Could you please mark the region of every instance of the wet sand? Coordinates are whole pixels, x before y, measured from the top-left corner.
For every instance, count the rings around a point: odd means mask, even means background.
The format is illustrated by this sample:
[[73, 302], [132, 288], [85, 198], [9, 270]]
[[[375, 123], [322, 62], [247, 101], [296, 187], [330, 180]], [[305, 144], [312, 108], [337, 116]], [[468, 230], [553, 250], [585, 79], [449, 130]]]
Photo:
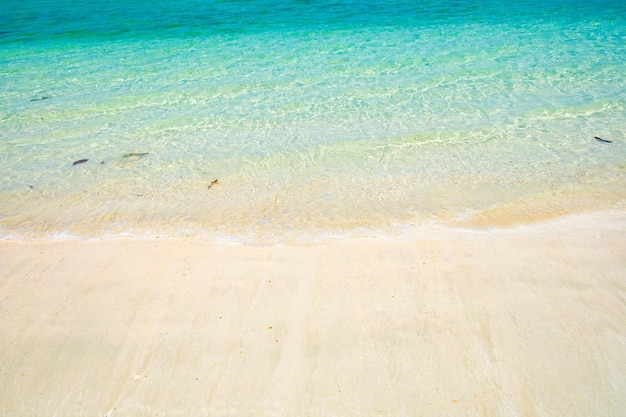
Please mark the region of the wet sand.
[[619, 210], [569, 216], [541, 223], [497, 229], [473, 229], [426, 225], [402, 236], [333, 241], [307, 246], [263, 246], [168, 239], [109, 239], [94, 241], [62, 240], [51, 242], [0, 242], [0, 415], [13, 416], [429, 416], [622, 416], [626, 406], [626, 212]]

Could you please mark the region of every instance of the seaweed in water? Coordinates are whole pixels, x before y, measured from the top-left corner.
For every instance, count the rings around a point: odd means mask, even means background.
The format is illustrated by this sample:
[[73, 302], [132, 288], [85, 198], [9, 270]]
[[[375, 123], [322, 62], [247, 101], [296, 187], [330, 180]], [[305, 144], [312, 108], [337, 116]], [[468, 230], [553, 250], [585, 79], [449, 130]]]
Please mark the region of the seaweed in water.
[[603, 139], [599, 137], [595, 136], [594, 135], [594, 139], [597, 141], [607, 143], [612, 143], [612, 141], [610, 140]]
[[123, 158], [129, 158], [133, 157], [140, 158], [145, 156], [149, 154], [149, 152], [141, 152], [137, 153], [128, 153], [123, 155]]

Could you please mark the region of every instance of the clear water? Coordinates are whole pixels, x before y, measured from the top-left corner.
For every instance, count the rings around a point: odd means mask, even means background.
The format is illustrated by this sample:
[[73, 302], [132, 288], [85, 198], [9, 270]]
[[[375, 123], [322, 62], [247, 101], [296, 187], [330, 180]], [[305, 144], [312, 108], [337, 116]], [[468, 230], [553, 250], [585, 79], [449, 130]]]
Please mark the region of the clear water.
[[626, 1], [421, 1], [400, 0], [270, 1], [183, 0], [161, 1], [9, 0], [0, 13], [0, 237], [33, 240], [70, 236], [89, 238], [120, 235], [147, 236], [183, 236], [250, 241], [308, 241], [337, 237], [395, 233], [426, 222], [495, 226], [580, 211], [624, 207], [626, 189]]

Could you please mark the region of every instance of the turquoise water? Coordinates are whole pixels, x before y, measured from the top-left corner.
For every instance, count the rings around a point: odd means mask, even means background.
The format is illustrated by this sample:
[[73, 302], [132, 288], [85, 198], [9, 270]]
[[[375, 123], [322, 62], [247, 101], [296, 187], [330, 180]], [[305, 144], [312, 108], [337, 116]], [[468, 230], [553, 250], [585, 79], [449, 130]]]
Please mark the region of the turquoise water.
[[[86, 238], [123, 235], [191, 237], [251, 241], [313, 241], [326, 238], [397, 233], [425, 223], [495, 226], [581, 211], [624, 207], [626, 168], [626, 3], [622, 1], [373, 1], [239, 1], [196, 0], [104, 2], [100, 1], [10, 0], [0, 13], [0, 237], [34, 240], [71, 236]], [[594, 135], [613, 142], [594, 141]]]

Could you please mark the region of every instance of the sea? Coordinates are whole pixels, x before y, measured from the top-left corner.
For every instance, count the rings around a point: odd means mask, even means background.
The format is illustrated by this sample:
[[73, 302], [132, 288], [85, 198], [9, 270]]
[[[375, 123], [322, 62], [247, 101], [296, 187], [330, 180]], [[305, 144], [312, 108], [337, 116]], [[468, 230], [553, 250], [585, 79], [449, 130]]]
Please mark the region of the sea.
[[475, 228], [508, 227], [581, 212], [626, 209], [626, 0], [205, 0], [4, 0], [0, 13], [0, 239], [28, 241], [122, 237], [199, 239], [257, 244], [308, 243], [357, 237], [393, 236], [433, 224]]

